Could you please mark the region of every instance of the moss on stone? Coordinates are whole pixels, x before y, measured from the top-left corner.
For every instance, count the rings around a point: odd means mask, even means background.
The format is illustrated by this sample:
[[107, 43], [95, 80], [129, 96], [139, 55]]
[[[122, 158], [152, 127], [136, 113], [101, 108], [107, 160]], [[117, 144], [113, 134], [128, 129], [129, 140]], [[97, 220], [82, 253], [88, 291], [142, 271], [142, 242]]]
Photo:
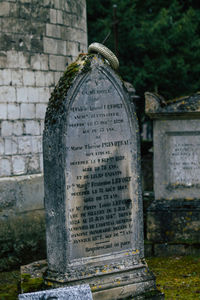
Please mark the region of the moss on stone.
[[[91, 69], [91, 60], [97, 58], [98, 55], [94, 54], [80, 54], [75, 62], [74, 62], [68, 66], [63, 75], [56, 86], [51, 95], [47, 109], [45, 119], [45, 124], [54, 124], [58, 118], [58, 113], [60, 117], [61, 117], [64, 110], [65, 99], [68, 91], [71, 86], [72, 85], [75, 78], [78, 74], [85, 73], [89, 72]], [[122, 82], [122, 80], [120, 76], [119, 73], [114, 70], [116, 74]], [[104, 63], [107, 64], [105, 59], [100, 55]]]
[[45, 124], [49, 124], [49, 123], [53, 124], [55, 123], [57, 118], [56, 117], [58, 113], [62, 115], [64, 107], [66, 95], [76, 76], [80, 73], [85, 73], [90, 71], [91, 69], [90, 64], [91, 66], [91, 61], [94, 56], [94, 55], [89, 54], [91, 55], [80, 54], [76, 61], [69, 65], [63, 75], [60, 79], [54, 90], [51, 95], [47, 109], [45, 120]]
[[85, 59], [82, 70], [81, 71], [82, 73], [86, 73], [90, 71], [91, 69], [91, 61], [94, 56], [95, 55], [87, 55], [87, 57], [85, 57]]
[[54, 90], [51, 95], [48, 106], [45, 119], [45, 123], [50, 123], [48, 122], [54, 123], [56, 120], [55, 116], [55, 112], [61, 111], [62, 109], [64, 100], [68, 90], [74, 78], [78, 72], [79, 70], [80, 65], [76, 62], [74, 62], [67, 68], [63, 75], [60, 79]]
[[31, 292], [35, 292], [41, 290], [46, 289], [45, 284], [44, 286], [44, 281], [42, 277], [33, 278], [29, 275], [31, 274], [25, 274], [25, 273], [21, 275], [21, 289], [23, 292], [24, 293]]

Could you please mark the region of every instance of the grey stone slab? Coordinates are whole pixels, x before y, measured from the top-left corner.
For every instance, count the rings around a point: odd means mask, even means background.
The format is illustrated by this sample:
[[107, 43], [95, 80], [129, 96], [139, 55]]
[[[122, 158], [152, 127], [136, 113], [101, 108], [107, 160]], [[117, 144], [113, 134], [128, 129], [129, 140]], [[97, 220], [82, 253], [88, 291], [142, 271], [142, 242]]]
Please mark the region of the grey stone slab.
[[154, 190], [156, 199], [176, 199], [185, 198], [194, 199], [199, 197], [200, 179], [199, 181], [200, 175], [200, 124], [199, 120], [156, 120], [154, 123]]
[[[140, 294], [140, 292], [155, 289], [155, 280], [144, 261], [143, 218], [142, 211], [142, 196], [140, 166], [139, 131], [135, 107], [123, 82], [119, 77], [99, 55], [81, 55], [78, 60], [67, 69], [53, 93], [48, 105], [45, 121], [45, 127], [43, 140], [45, 204], [46, 215], [47, 249], [48, 268], [45, 278], [46, 284], [51, 283], [54, 287], [75, 284], [82, 282], [90, 284], [93, 294], [103, 295], [103, 299], [120, 299], [124, 289], [123, 297]], [[105, 296], [109, 289], [109, 297]]]
[[18, 213], [33, 210], [40, 209], [44, 208], [43, 198], [44, 199], [43, 174], [35, 174], [33, 175], [17, 176], [2, 178], [0, 178], [0, 210], [2, 211], [8, 209], [13, 209], [13, 211]]
[[[73, 267], [82, 272], [83, 265], [89, 263], [94, 266], [94, 273], [108, 263], [115, 261], [119, 265], [119, 257], [128, 251], [134, 255], [143, 255], [144, 250], [143, 243], [143, 228], [141, 202], [140, 163], [138, 127], [135, 109], [131, 104], [128, 93], [124, 88], [122, 82], [111, 69], [101, 59], [97, 57], [91, 61], [90, 72], [80, 73], [69, 90], [64, 101], [62, 116], [50, 102], [47, 110], [46, 123], [44, 134], [44, 165], [45, 203], [47, 219], [47, 250], [49, 269], [59, 271], [70, 272], [70, 278], [77, 277], [72, 272]], [[52, 124], [51, 116], [56, 120]]]
[[154, 145], [154, 183], [155, 201], [152, 202], [147, 212], [147, 238], [153, 243], [159, 244], [153, 248], [155, 253], [163, 252], [167, 254], [163, 243], [178, 245], [170, 248], [176, 253], [183, 254], [186, 248], [190, 249], [190, 245], [199, 248], [200, 214], [200, 201], [199, 203], [200, 187], [200, 94], [196, 94], [178, 99], [167, 101], [158, 95], [150, 93], [146, 93], [146, 113], [153, 119]]
[[192, 199], [199, 198], [200, 180], [200, 124], [199, 119], [200, 115], [199, 111], [200, 101], [200, 96], [197, 94], [172, 101], [166, 102], [159, 96], [150, 93], [146, 93], [146, 112], [154, 121], [153, 132], [154, 130], [154, 185], [155, 199], [166, 199], [170, 200], [175, 199]]
[[51, 300], [92, 300], [92, 294], [89, 285], [80, 285], [78, 286], [71, 286], [71, 287], [55, 289], [43, 291], [32, 293], [20, 294], [18, 297], [19, 300]]

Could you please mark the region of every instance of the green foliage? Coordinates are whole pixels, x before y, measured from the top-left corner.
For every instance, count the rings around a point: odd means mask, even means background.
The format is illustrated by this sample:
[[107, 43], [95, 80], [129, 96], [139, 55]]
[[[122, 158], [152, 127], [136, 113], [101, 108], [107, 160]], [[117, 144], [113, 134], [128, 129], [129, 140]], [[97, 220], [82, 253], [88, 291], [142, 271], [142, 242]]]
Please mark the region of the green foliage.
[[[108, 33], [113, 27], [113, 4], [117, 4], [118, 33], [119, 49], [120, 73], [124, 79], [132, 83], [135, 87], [138, 94], [143, 97], [145, 91], [150, 91], [159, 93], [168, 99], [193, 93], [199, 90], [200, 82], [200, 37], [199, 33], [200, 25], [200, 8], [197, 1], [191, 0], [186, 2], [175, 0], [169, 1], [163, 0], [159, 1], [153, 0], [144, 1], [140, 0], [105, 0], [99, 1], [87, 0], [88, 14], [88, 23], [89, 43], [96, 41], [101, 43]], [[113, 33], [105, 44], [114, 51]]]

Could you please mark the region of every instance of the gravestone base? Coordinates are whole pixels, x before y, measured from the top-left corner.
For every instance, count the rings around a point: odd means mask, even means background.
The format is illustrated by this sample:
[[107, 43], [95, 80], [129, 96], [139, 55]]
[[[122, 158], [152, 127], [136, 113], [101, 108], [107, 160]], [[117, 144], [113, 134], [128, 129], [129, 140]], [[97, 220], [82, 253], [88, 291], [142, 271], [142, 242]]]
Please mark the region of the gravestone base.
[[47, 260], [41, 260], [21, 267], [21, 292], [28, 292], [58, 288], [85, 284], [89, 284], [91, 288], [93, 299], [98, 300], [102, 299], [106, 300], [123, 299], [132, 299], [131, 296], [138, 300], [141, 299], [164, 299], [164, 295], [157, 290], [155, 286], [155, 278], [152, 272], [148, 268], [144, 260], [141, 264], [124, 271], [116, 271], [116, 273], [104, 274], [107, 272], [91, 277], [79, 279], [72, 279], [60, 274], [52, 273], [47, 270]]
[[199, 199], [193, 200], [180, 199], [170, 200], [165, 200], [154, 200], [148, 209], [147, 214], [147, 238], [153, 245], [155, 255], [185, 255], [193, 253], [194, 254], [199, 252], [200, 246], [200, 237], [199, 233], [200, 225], [200, 203]]
[[97, 300], [100, 299], [110, 300], [113, 299], [125, 299], [130, 296], [137, 296], [145, 294], [145, 292], [150, 292], [155, 290], [155, 278], [145, 265], [135, 266], [135, 269], [132, 269], [125, 271], [107, 274], [106, 272], [99, 275], [81, 279], [79, 280], [71, 280], [70, 278], [66, 278], [61, 282], [60, 274], [56, 274], [58, 275], [57, 281], [55, 276], [52, 278], [48, 276], [45, 281], [47, 285], [50, 285], [54, 287], [59, 287], [73, 285], [85, 284], [89, 284], [91, 288], [93, 295], [93, 299]]

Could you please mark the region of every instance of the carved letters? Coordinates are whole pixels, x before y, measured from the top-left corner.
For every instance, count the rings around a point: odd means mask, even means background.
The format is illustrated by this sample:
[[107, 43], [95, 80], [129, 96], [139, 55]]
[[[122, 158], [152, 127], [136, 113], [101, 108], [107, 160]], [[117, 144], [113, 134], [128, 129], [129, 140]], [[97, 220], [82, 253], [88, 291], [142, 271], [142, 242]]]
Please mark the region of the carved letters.
[[[87, 91], [84, 86], [74, 100], [70, 111], [67, 138], [70, 142], [67, 143], [67, 148], [68, 158], [66, 162], [68, 171], [67, 176], [67, 194], [70, 199], [68, 228], [70, 233], [70, 245], [74, 258], [88, 256], [98, 255], [131, 248], [132, 220], [132, 202], [133, 202], [130, 183], [132, 179], [130, 168], [130, 159], [132, 142], [129, 121], [121, 98], [117, 91], [112, 88], [112, 83], [108, 89], [100, 91], [91, 89]], [[97, 97], [93, 104], [93, 98], [88, 99], [88, 95], [95, 95]], [[85, 100], [86, 106], [82, 105]], [[111, 98], [110, 91], [113, 93]], [[114, 96], [115, 102], [112, 101]]]
[[180, 135], [174, 136], [170, 136], [170, 146], [171, 148], [169, 160], [169, 169], [170, 183], [176, 185], [190, 186], [200, 184], [200, 147], [199, 136], [195, 135], [187, 135], [187, 140], [185, 135]]

